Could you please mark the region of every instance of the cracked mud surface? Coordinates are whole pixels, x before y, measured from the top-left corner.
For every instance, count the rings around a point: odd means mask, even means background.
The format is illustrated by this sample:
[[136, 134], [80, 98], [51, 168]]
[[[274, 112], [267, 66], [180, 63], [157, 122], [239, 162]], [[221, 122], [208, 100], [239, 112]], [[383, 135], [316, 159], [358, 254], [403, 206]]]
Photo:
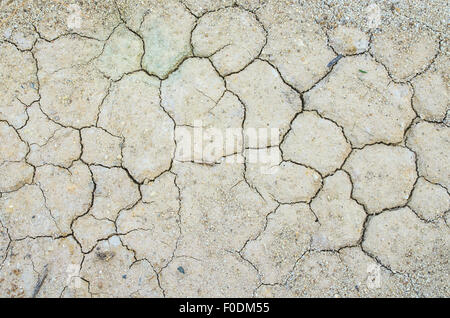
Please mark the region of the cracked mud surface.
[[[447, 1], [358, 1], [192, 0], [150, 1], [117, 0], [97, 1], [0, 1], [0, 297], [450, 297], [450, 159], [448, 7]], [[234, 144], [221, 147], [213, 153], [179, 151], [187, 133], [193, 133], [203, 127], [203, 142], [214, 144], [215, 132], [235, 131]], [[251, 129], [277, 129], [276, 140], [243, 133]], [[271, 166], [251, 159], [271, 156]]]

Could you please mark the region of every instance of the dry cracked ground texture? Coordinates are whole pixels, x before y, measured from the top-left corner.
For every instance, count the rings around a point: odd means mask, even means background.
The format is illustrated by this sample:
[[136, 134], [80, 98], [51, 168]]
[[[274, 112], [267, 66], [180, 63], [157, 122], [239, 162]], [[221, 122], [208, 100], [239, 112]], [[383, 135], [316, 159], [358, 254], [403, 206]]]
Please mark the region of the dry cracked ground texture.
[[[183, 296], [251, 297], [356, 296], [449, 297], [450, 205], [450, 139], [448, 95], [449, 57], [447, 43], [448, 2], [444, 1], [272, 1], [242, 0], [126, 1], [78, 2], [37, 1], [1, 1], [0, 83], [0, 297]], [[255, 149], [241, 133], [236, 149], [223, 148], [214, 158], [177, 155], [178, 128], [193, 129], [199, 119], [205, 128], [279, 128], [279, 143], [261, 141]], [[280, 156], [273, 174], [261, 173], [259, 164], [247, 160], [251, 153], [274, 151]], [[225, 161], [230, 156], [242, 160], [232, 165]], [[77, 18], [81, 11], [81, 25], [70, 26]]]

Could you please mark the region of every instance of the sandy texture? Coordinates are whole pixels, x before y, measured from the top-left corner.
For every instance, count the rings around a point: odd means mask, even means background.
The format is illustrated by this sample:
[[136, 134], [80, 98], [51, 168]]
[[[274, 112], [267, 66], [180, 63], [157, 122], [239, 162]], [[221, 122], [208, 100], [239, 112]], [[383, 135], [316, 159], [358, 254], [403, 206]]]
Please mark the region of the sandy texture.
[[123, 0], [89, 1], [23, 0], [0, 2], [0, 297], [450, 297], [450, 123], [449, 100], [448, 1], [252, 0]]

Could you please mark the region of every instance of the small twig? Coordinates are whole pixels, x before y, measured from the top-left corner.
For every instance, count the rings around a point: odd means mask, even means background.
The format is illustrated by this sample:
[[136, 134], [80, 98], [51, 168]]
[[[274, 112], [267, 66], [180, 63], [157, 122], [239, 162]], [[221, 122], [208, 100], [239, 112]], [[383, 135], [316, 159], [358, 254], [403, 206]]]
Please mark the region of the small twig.
[[42, 274], [39, 278], [37, 283], [34, 289], [32, 297], [35, 298], [39, 292], [48, 273], [48, 264], [44, 266], [44, 270]]
[[338, 55], [330, 61], [327, 65], [328, 68], [330, 68], [336, 64], [336, 63], [344, 56], [340, 54]]

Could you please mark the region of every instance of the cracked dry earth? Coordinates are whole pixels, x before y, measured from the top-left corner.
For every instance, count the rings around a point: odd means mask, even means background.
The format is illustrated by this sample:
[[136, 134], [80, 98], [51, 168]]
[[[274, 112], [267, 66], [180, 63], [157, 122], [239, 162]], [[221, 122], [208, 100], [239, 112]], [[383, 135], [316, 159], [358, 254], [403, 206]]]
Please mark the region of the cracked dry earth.
[[[68, 1], [1, 1], [0, 83], [0, 297], [253, 297], [393, 297], [450, 297], [450, 213], [450, 126], [448, 99], [449, 62], [447, 25], [449, 4], [445, 1], [290, 1], [224, 0], [66, 2]], [[234, 147], [222, 147], [212, 158], [197, 154], [178, 154], [181, 128], [194, 130], [200, 120], [202, 127], [240, 130]], [[256, 148], [243, 132], [248, 128], [279, 128], [279, 142], [260, 138]], [[247, 160], [251, 154], [275, 152], [278, 159], [273, 173], [261, 173], [261, 164]], [[73, 12], [72, 4], [81, 10], [81, 25], [68, 26]], [[369, 23], [374, 3], [379, 10], [380, 24]]]

